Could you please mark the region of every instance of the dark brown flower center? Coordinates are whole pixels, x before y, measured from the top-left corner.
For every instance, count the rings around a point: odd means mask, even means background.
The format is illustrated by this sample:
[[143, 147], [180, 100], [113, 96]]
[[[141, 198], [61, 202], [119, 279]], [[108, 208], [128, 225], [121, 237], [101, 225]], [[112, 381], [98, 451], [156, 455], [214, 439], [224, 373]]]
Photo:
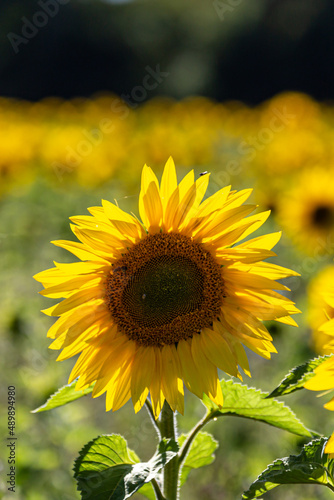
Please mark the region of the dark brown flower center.
[[322, 206], [320, 205], [313, 211], [312, 216], [312, 223], [321, 228], [327, 229], [334, 225], [334, 211], [331, 207], [324, 205]]
[[125, 255], [114, 264], [112, 272], [106, 283], [106, 303], [118, 328], [130, 338], [143, 345], [155, 345], [172, 344], [200, 332], [202, 328], [212, 326], [213, 320], [218, 317], [222, 303], [224, 284], [219, 266], [209, 252], [186, 236], [173, 233], [162, 233], [154, 235], [149, 235], [131, 248]]

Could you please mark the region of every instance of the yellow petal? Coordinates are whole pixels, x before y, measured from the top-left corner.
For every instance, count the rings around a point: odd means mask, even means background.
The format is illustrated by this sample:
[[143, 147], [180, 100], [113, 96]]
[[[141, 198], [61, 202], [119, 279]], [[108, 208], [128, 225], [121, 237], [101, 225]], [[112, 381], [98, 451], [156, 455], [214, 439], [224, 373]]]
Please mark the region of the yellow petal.
[[229, 194], [230, 194], [231, 186], [226, 186], [218, 191], [202, 202], [197, 212], [196, 216], [202, 218], [207, 216], [217, 211], [222, 210], [227, 199]]
[[325, 449], [325, 453], [329, 454], [329, 455], [330, 458], [334, 458], [334, 432], [327, 442]]
[[272, 341], [272, 338], [265, 326], [254, 316], [249, 312], [244, 310], [240, 307], [234, 305], [230, 303], [227, 307], [222, 309], [222, 313], [226, 322], [230, 325], [233, 329], [238, 330], [248, 336], [260, 339], [268, 340]]
[[280, 279], [291, 276], [300, 276], [300, 274], [290, 269], [270, 263], [264, 262], [259, 262], [251, 266], [244, 266], [240, 265], [237, 267], [241, 270], [245, 269], [248, 272], [250, 272], [264, 276], [273, 280]]
[[79, 240], [90, 248], [95, 252], [98, 252], [103, 258], [107, 258], [109, 260], [115, 259], [119, 254], [116, 249], [124, 248], [124, 242], [123, 244], [118, 240], [112, 240], [110, 237], [107, 242], [102, 241], [95, 238], [93, 234], [87, 230], [80, 229], [80, 228], [71, 224], [71, 228], [73, 232]]
[[163, 209], [165, 213], [168, 202], [172, 194], [177, 187], [177, 178], [175, 166], [173, 159], [170, 156], [166, 164], [162, 176], [160, 189], [160, 193]]
[[212, 364], [216, 365], [218, 368], [231, 375], [237, 377], [238, 373], [238, 369], [236, 360], [230, 347], [226, 341], [219, 333], [216, 329], [212, 330], [208, 328], [206, 328], [201, 331], [200, 338], [202, 349], [206, 356]]
[[135, 218], [126, 212], [121, 209], [116, 205], [108, 201], [103, 199], [102, 202], [103, 209], [106, 216], [110, 221], [112, 223], [115, 221], [122, 221], [127, 223], [131, 226], [132, 225], [137, 225], [137, 222]]
[[87, 247], [81, 243], [68, 241], [64, 240], [55, 240], [50, 242], [56, 246], [57, 246], [65, 249], [69, 251], [77, 257], [83, 261], [88, 260], [96, 260], [104, 262], [108, 261], [108, 258], [102, 257], [98, 251], [92, 251], [92, 249]]
[[[107, 390], [109, 393], [109, 400], [115, 388], [115, 382], [122, 371], [128, 360], [132, 358], [135, 350], [135, 346], [133, 342], [129, 342], [127, 338], [123, 335], [117, 337], [116, 332], [117, 328], [110, 328], [110, 331], [106, 331], [104, 336], [108, 338], [108, 348], [102, 343], [96, 348], [102, 352], [107, 352], [108, 356], [104, 359], [103, 363], [100, 363], [98, 375], [93, 392], [93, 397], [97, 397]], [[96, 364], [96, 360], [92, 358], [91, 363]]]
[[76, 341], [77, 337], [84, 333], [90, 336], [89, 333], [94, 326], [99, 329], [102, 329], [110, 320], [110, 316], [109, 311], [101, 310], [99, 311], [94, 311], [91, 315], [84, 312], [77, 316], [77, 320], [75, 321], [68, 322], [66, 317], [65, 322], [60, 323], [57, 329], [54, 329], [55, 335], [58, 341], [51, 344], [49, 348], [58, 349], [68, 346], [72, 342]]
[[133, 371], [133, 375], [131, 381], [131, 396], [135, 411], [137, 413], [146, 401], [153, 376], [155, 376], [154, 372], [155, 362], [155, 355], [154, 348], [140, 346], [137, 350], [134, 357], [132, 369]]
[[92, 318], [93, 321], [100, 321], [105, 318], [109, 318], [110, 315], [106, 308], [105, 304], [99, 299], [98, 303], [92, 301], [88, 304], [85, 303], [75, 309], [63, 314], [50, 328], [48, 332], [47, 337], [51, 338], [55, 338], [64, 332], [76, 326], [79, 322], [85, 318]]
[[183, 198], [189, 190], [194, 183], [194, 172], [192, 169], [181, 181], [178, 186], [179, 187], [180, 199], [181, 201]]
[[177, 350], [181, 365], [182, 377], [187, 388], [198, 397], [201, 399], [203, 398], [204, 388], [203, 376], [194, 361], [191, 350], [191, 340], [182, 340], [178, 343]]
[[206, 192], [209, 183], [210, 173], [200, 177], [196, 180], [195, 185], [195, 197], [192, 204], [191, 208], [187, 211], [178, 226], [187, 227], [191, 219], [197, 215], [198, 209], [201, 202]]
[[[215, 327], [218, 331], [225, 339], [229, 346], [234, 356], [237, 360], [238, 364], [247, 375], [251, 377], [247, 356], [240, 342], [239, 338], [241, 335], [238, 336], [238, 332], [232, 331], [228, 327], [228, 326], [224, 320], [215, 323]], [[238, 378], [242, 379], [241, 375], [238, 372]]]
[[280, 283], [279, 283], [264, 276], [260, 276], [247, 272], [240, 271], [231, 267], [229, 267], [224, 276], [227, 285], [231, 284], [232, 289], [238, 288], [243, 289], [260, 289], [264, 290], [268, 289], [279, 290], [288, 290], [288, 288]]
[[178, 211], [180, 198], [180, 192], [179, 187], [177, 187], [172, 194], [168, 200], [166, 208], [164, 212], [164, 218], [163, 222], [164, 226], [166, 232], [169, 232], [174, 226], [174, 220], [176, 215]]
[[154, 213], [152, 213], [152, 207], [153, 201], [150, 196], [154, 198], [154, 202], [157, 202], [159, 205], [158, 209], [160, 218], [162, 209], [161, 201], [159, 193], [159, 184], [157, 179], [152, 169], [145, 164], [142, 171], [141, 182], [141, 188], [139, 198], [139, 211], [141, 219], [148, 230], [152, 224], [152, 221], [154, 226], [156, 221]]
[[[209, 239], [208, 243], [211, 243], [218, 250], [236, 243], [239, 239], [243, 239], [243, 235], [255, 224], [251, 220], [252, 216], [243, 220], [242, 224], [237, 227], [233, 229], [227, 230], [223, 233], [217, 238], [213, 240], [213, 241]], [[206, 242], [206, 238], [203, 238], [203, 242]]]
[[154, 372], [154, 376], [151, 383], [150, 389], [152, 408], [155, 418], [158, 418], [164, 404], [165, 398], [162, 388], [162, 366], [161, 353], [160, 348], [154, 346], [155, 361]]
[[191, 349], [192, 355], [194, 362], [197, 367], [198, 371], [203, 376], [204, 391], [210, 399], [220, 406], [224, 405], [223, 404], [223, 399], [220, 386], [217, 372], [217, 368], [210, 362], [201, 349], [200, 334], [195, 334], [192, 339], [191, 345]]
[[117, 411], [120, 408], [130, 399], [131, 395], [131, 377], [133, 376], [132, 369], [132, 360], [128, 360], [127, 365], [122, 371], [120, 375], [115, 383], [116, 388], [113, 396], [112, 407], [113, 411]]
[[79, 289], [87, 288], [91, 285], [89, 284], [96, 279], [96, 274], [94, 274], [89, 278], [83, 275], [75, 278], [65, 281], [57, 285], [52, 286], [45, 289], [39, 292], [41, 295], [46, 296], [52, 298], [58, 298], [67, 297], [75, 291]]
[[228, 209], [230, 209], [241, 206], [248, 199], [251, 194], [253, 190], [254, 189], [246, 189], [235, 192], [235, 191], [230, 193], [225, 203], [224, 204], [224, 211], [228, 206]]
[[144, 219], [146, 228], [151, 235], [159, 232], [162, 225], [162, 214], [163, 214], [161, 201], [157, 185], [155, 183], [151, 182], [148, 186], [146, 193], [143, 195], [142, 200], [140, 206], [142, 207], [140, 214], [143, 219], [143, 209], [145, 213]]
[[256, 205], [243, 205], [245, 206], [235, 208], [219, 213], [219, 212], [215, 214], [211, 221], [201, 227], [201, 230], [197, 234], [198, 237], [202, 237], [206, 241], [220, 237], [221, 234], [232, 227], [236, 223], [243, 219], [253, 211], [256, 207]]
[[334, 335], [334, 318], [330, 320], [329, 320], [319, 327], [319, 331], [326, 333], [326, 335]]
[[[69, 377], [68, 383], [73, 382], [79, 375], [80, 377], [76, 385], [76, 390], [80, 390], [86, 385], [96, 380], [100, 369], [100, 365], [103, 361], [103, 356], [107, 357], [109, 353], [103, 352], [97, 353], [96, 349], [89, 346], [82, 352], [73, 368], [71, 373]], [[99, 363], [89, 363], [89, 362], [93, 355], [94, 358], [99, 360]]]
[[83, 228], [90, 229], [101, 230], [109, 232], [110, 231], [114, 231], [114, 229], [110, 223], [110, 222], [106, 217], [105, 221], [98, 220], [98, 219], [92, 216], [73, 216], [69, 218], [74, 224], [75, 224], [82, 227]]
[[257, 318], [263, 320], [271, 320], [276, 319], [287, 316], [287, 311], [282, 305], [271, 303], [266, 302], [245, 292], [238, 292], [233, 296], [229, 296], [224, 299], [224, 303], [228, 308], [231, 306], [235, 309], [241, 308], [253, 314]]
[[251, 225], [247, 224], [247, 226], [245, 230], [242, 234], [235, 242], [236, 243], [237, 243], [247, 237], [247, 236], [255, 231], [261, 227], [268, 218], [271, 212], [270, 210], [259, 214], [256, 214], [247, 218], [247, 222], [248, 224], [251, 220], [253, 222]]
[[182, 415], [184, 412], [184, 397], [183, 384], [181, 378], [181, 369], [176, 349], [174, 345], [164, 345], [161, 352], [162, 370], [162, 386], [165, 397], [173, 411], [179, 411]]
[[[78, 354], [84, 350], [89, 345], [88, 341], [91, 337], [99, 334], [100, 330], [99, 326], [94, 324], [91, 327], [71, 341], [67, 341], [69, 345], [63, 345], [61, 353], [58, 356], [57, 361], [62, 361]], [[54, 341], [48, 348], [55, 349], [59, 349], [59, 345], [52, 346], [55, 344], [60, 343], [63, 336], [66, 344], [66, 334], [62, 334], [62, 336]]]
[[216, 252], [216, 256], [219, 261], [223, 265], [232, 264], [233, 262], [242, 263], [254, 263], [272, 256], [277, 256], [274, 252], [266, 250], [258, 249], [241, 249], [238, 245], [237, 247], [218, 249]]
[[[100, 285], [100, 284], [87, 288], [75, 293], [61, 302], [55, 306], [53, 306], [52, 314], [51, 315], [55, 316], [59, 316], [64, 313], [68, 311], [77, 307], [81, 306], [83, 302], [88, 302], [92, 300], [102, 299], [104, 293]], [[94, 282], [97, 280], [93, 280]]]
[[172, 228], [175, 232], [185, 219], [187, 215], [191, 210], [195, 201], [196, 197], [196, 186], [197, 185], [193, 184], [183, 198], [181, 198], [177, 209], [174, 216], [172, 224]]
[[316, 374], [314, 377], [307, 381], [304, 385], [305, 388], [309, 390], [317, 391], [321, 390], [322, 391], [328, 390], [334, 388], [334, 375], [333, 371], [331, 374], [328, 370], [328, 372], [320, 373]]
[[331, 411], [334, 411], [334, 399], [333, 397], [330, 401], [325, 404], [324, 403], [324, 408], [325, 408]]
[[277, 244], [281, 237], [282, 232], [281, 231], [269, 234], [260, 236], [247, 241], [238, 245], [238, 248], [248, 248], [265, 249], [270, 250]]
[[247, 376], [251, 377], [251, 373], [250, 371], [248, 359], [245, 351], [243, 347], [240, 343], [236, 342], [234, 345], [234, 349], [235, 349], [239, 365], [243, 371]]

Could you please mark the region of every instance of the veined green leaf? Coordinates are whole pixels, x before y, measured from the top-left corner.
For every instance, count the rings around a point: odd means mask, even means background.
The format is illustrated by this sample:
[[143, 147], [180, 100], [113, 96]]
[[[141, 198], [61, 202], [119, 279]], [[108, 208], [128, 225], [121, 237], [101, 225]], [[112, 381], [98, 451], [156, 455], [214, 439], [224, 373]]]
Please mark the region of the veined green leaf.
[[59, 407], [67, 404], [91, 393], [93, 391], [94, 383], [89, 388], [77, 391], [76, 392], [75, 387], [77, 379], [70, 384], [64, 386], [58, 389], [57, 392], [51, 395], [46, 402], [46, 403], [31, 412], [34, 413], [51, 410], [57, 407]]
[[[185, 482], [189, 474], [192, 469], [196, 469], [212, 463], [215, 459], [214, 452], [217, 448], [219, 444], [213, 437], [213, 436], [206, 432], [199, 432], [196, 436], [194, 440], [191, 445], [190, 450], [187, 455], [182, 467], [180, 485], [181, 483], [181, 487]], [[183, 444], [187, 437], [188, 436], [183, 434], [179, 437], [178, 442], [181, 449]]]
[[287, 374], [276, 388], [269, 394], [268, 398], [281, 396], [289, 394], [298, 390], [303, 389], [304, 385], [306, 381], [313, 377], [315, 368], [316, 368], [330, 357], [327, 355], [316, 358], [294, 368]]
[[319, 438], [305, 445], [299, 455], [294, 455], [276, 460], [265, 469], [247, 491], [241, 496], [245, 500], [253, 500], [263, 496], [267, 492], [274, 488], [283, 484], [317, 484], [326, 486], [334, 492], [334, 480], [333, 476], [334, 468], [334, 459], [330, 459], [324, 450], [327, 438]]
[[256, 389], [248, 387], [239, 383], [236, 383], [231, 380], [227, 381], [223, 380], [220, 382], [224, 398], [224, 404], [221, 409], [206, 396], [203, 398], [203, 402], [212, 413], [212, 418], [227, 415], [235, 415], [264, 422], [271, 425], [288, 431], [295, 434], [303, 436], [311, 437], [318, 434], [311, 431], [305, 427], [292, 411], [292, 410], [283, 403], [274, 399], [266, 399], [268, 394]]
[[82, 500], [125, 500], [131, 497], [142, 486], [158, 476], [159, 472], [178, 452], [178, 444], [172, 440], [162, 440], [159, 444], [157, 452], [148, 462], [140, 463], [136, 454], [128, 448], [125, 439], [119, 435], [101, 435], [84, 446], [75, 462], [74, 471], [74, 476], [77, 481]]

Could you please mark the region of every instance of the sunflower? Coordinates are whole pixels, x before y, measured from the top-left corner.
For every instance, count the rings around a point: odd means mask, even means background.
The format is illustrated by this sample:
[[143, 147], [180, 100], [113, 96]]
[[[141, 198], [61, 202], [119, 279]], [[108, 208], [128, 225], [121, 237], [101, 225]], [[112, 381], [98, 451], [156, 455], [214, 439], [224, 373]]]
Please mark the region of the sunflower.
[[328, 333], [328, 319], [334, 317], [334, 306], [333, 301], [330, 300], [330, 294], [333, 290], [334, 274], [334, 264], [323, 269], [316, 277], [312, 279], [308, 288], [308, 301], [309, 305], [308, 310], [308, 317], [310, 326], [312, 330], [312, 341], [314, 350], [321, 354], [331, 354], [334, 350], [334, 342], [333, 333]]
[[308, 165], [314, 164], [323, 160], [327, 161], [329, 153], [329, 146], [331, 127], [326, 120], [321, 106], [307, 95], [295, 92], [285, 92], [276, 96], [259, 106], [259, 121], [257, 125], [257, 137], [259, 141], [256, 158], [255, 168], [259, 168], [259, 177], [266, 177], [269, 184], [273, 178], [284, 178], [287, 174], [291, 179], [291, 174], [296, 172]]
[[278, 221], [282, 225], [286, 232], [301, 249], [317, 257], [320, 255], [333, 253], [334, 245], [334, 169], [317, 167], [312, 169], [306, 169], [299, 177], [295, 178], [294, 187], [281, 196], [278, 208]]
[[[324, 314], [327, 319], [317, 330], [319, 333], [320, 340], [323, 342], [322, 349], [325, 354], [334, 353], [334, 293], [333, 280], [330, 287], [328, 281], [333, 275], [334, 266], [331, 266], [323, 271], [323, 273], [319, 275], [319, 281], [315, 285], [320, 285], [327, 282], [327, 286], [322, 290], [323, 294], [323, 305], [325, 310]], [[304, 387], [310, 390], [317, 391], [328, 391], [332, 392], [334, 388], [334, 356], [332, 356], [315, 369], [315, 376], [305, 383]], [[325, 451], [332, 458], [334, 458], [334, 432], [326, 444]], [[334, 411], [334, 397], [323, 406], [329, 410]]]
[[[304, 385], [305, 388], [314, 391], [320, 391], [333, 392], [334, 386], [334, 356], [332, 356], [327, 360], [325, 361], [315, 369], [315, 376], [313, 377], [307, 382]], [[334, 431], [333, 433], [327, 442], [325, 449], [325, 453], [329, 454], [330, 458], [334, 458]], [[334, 396], [330, 401], [323, 406], [329, 410], [334, 411]], [[331, 330], [332, 335], [334, 336], [334, 318], [327, 322], [327, 328]], [[334, 300], [333, 301], [333, 307], [334, 305]], [[331, 351], [334, 352], [334, 349]]]
[[72, 230], [80, 242], [54, 241], [55, 245], [70, 251], [82, 261], [70, 264], [58, 264], [34, 277], [44, 285], [41, 295], [64, 300], [44, 311], [47, 315], [59, 317], [47, 334], [54, 340], [50, 348], [63, 350], [57, 359], [64, 360], [81, 353], [69, 377], [69, 383], [77, 379], [76, 389], [81, 390], [94, 383], [93, 398], [106, 392], [106, 410], [117, 410], [131, 398], [136, 412], [140, 410], [149, 394], [155, 417], [159, 415], [165, 399], [173, 411], [184, 412], [184, 386], [202, 400], [204, 393], [219, 406], [224, 404], [216, 368], [241, 379], [239, 367], [250, 376], [244, 345], [268, 360], [276, 350], [262, 320], [275, 320], [291, 325], [296, 325], [290, 314], [299, 312], [290, 300], [276, 292], [288, 290], [284, 285], [274, 281], [297, 273], [262, 260], [275, 254], [271, 250], [280, 238], [280, 232], [262, 236], [237, 244], [263, 224], [270, 213], [262, 213], [246, 217], [256, 208], [252, 204], [242, 205], [250, 195], [251, 188], [237, 192], [226, 186], [202, 202], [210, 179], [208, 174], [202, 175], [195, 181], [191, 170], [178, 185], [174, 163], [171, 157], [166, 163], [160, 185], [152, 169], [145, 165], [142, 172], [139, 211], [142, 222], [108, 201], [102, 201], [102, 206], [89, 208], [90, 216], [72, 217]]

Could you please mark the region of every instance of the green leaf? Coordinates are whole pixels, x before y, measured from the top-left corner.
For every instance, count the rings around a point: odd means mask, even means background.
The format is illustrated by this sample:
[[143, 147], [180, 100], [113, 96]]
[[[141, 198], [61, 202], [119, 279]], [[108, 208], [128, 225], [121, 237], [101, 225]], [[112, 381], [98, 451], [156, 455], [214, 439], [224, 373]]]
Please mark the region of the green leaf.
[[[215, 458], [214, 453], [218, 446], [218, 442], [213, 438], [213, 436], [206, 432], [199, 432], [192, 443], [190, 450], [187, 455], [182, 467], [180, 485], [181, 483], [181, 487], [185, 482], [189, 474], [192, 469], [196, 469], [212, 463]], [[178, 441], [180, 448], [183, 444], [187, 437], [188, 436], [183, 434], [179, 437]]]
[[304, 383], [314, 376], [314, 370], [331, 356], [325, 355], [327, 356], [321, 356], [305, 363], [294, 368], [287, 374], [276, 388], [269, 394], [268, 398], [281, 396], [289, 394], [298, 390], [303, 389]]
[[64, 386], [58, 389], [58, 391], [49, 397], [46, 403], [32, 411], [32, 413], [47, 411], [67, 404], [91, 393], [93, 390], [94, 384], [87, 388], [83, 390], [75, 391], [75, 387], [77, 379], [70, 384]]
[[241, 417], [258, 420], [298, 435], [310, 437], [318, 434], [306, 428], [289, 407], [282, 402], [272, 399], [266, 399], [268, 394], [235, 382], [223, 380], [220, 382], [224, 398], [224, 403], [221, 409], [206, 396], [203, 398], [203, 402], [212, 414], [212, 418], [227, 415], [235, 415]]
[[172, 440], [162, 440], [159, 444], [157, 451], [150, 461], [141, 464], [136, 454], [128, 448], [125, 439], [119, 435], [113, 434], [100, 436], [84, 446], [75, 462], [74, 471], [74, 476], [77, 481], [82, 500], [125, 500], [129, 498], [146, 483], [157, 477], [159, 472], [178, 452], [178, 444]]
[[283, 484], [317, 484], [326, 486], [334, 492], [334, 481], [333, 477], [334, 467], [334, 459], [330, 459], [324, 452], [324, 448], [328, 438], [319, 438], [305, 445], [299, 455], [294, 455], [276, 460], [265, 469], [247, 491], [245, 491], [242, 497], [245, 500], [253, 500], [261, 496], [272, 489]]

